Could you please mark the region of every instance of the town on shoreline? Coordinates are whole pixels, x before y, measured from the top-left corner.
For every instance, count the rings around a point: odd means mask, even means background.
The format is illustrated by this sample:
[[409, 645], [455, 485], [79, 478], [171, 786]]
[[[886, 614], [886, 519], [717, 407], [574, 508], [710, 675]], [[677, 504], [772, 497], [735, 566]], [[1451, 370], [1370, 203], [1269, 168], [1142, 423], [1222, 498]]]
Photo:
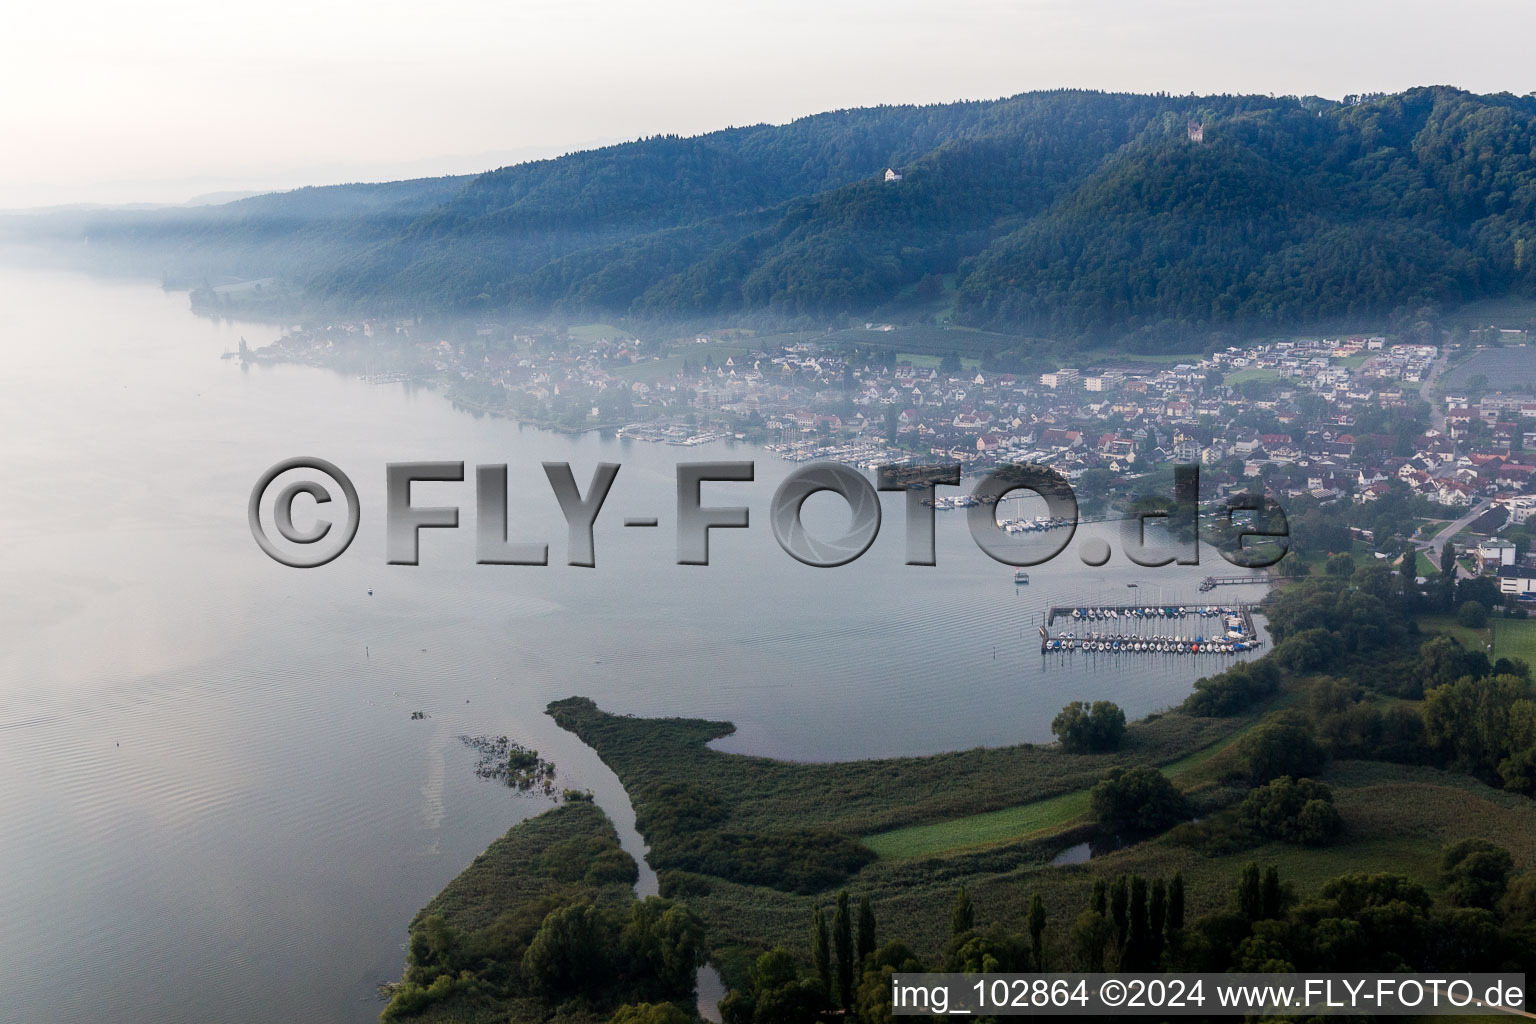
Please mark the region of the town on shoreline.
[[1091, 515], [1144, 491], [1163, 492], [1173, 464], [1199, 463], [1209, 496], [1258, 485], [1279, 501], [1340, 509], [1372, 505], [1402, 507], [1397, 537], [1357, 528], [1351, 540], [1392, 558], [1416, 546], [1435, 564], [1444, 550], [1438, 527], [1455, 520], [1468, 558], [1491, 557], [1517, 578], [1518, 593], [1536, 592], [1536, 566], [1521, 566], [1525, 549], [1477, 553], [1476, 544], [1509, 527], [1522, 528], [1536, 506], [1536, 361], [1522, 331], [1489, 330], [1442, 339], [1396, 341], [1382, 335], [1274, 340], [1181, 357], [1099, 355], [1080, 368], [1057, 367], [1036, 373], [1000, 368], [992, 358], [901, 351], [909, 336], [930, 348], [947, 333], [878, 324], [825, 334], [761, 335], [738, 329], [669, 340], [644, 340], [611, 325], [517, 328], [492, 323], [428, 329], [414, 321], [361, 320], [292, 327], [271, 343], [234, 352], [244, 364], [292, 363], [333, 368], [374, 384], [406, 383], [436, 388], [467, 409], [565, 431], [606, 430], [625, 438], [688, 447], [719, 440], [753, 443], [790, 461], [836, 461], [865, 468], [937, 461], [960, 463], [972, 474], [1003, 464], [1045, 464], [1072, 481]]

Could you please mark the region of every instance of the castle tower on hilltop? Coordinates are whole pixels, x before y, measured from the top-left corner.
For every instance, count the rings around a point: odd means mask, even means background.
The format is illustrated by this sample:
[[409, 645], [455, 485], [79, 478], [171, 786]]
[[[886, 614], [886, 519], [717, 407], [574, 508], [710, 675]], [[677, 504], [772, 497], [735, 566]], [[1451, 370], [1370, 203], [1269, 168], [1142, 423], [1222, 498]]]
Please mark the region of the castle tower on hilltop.
[[1203, 122], [1199, 122], [1192, 119], [1187, 122], [1187, 133], [1189, 141], [1193, 143], [1203, 143]]

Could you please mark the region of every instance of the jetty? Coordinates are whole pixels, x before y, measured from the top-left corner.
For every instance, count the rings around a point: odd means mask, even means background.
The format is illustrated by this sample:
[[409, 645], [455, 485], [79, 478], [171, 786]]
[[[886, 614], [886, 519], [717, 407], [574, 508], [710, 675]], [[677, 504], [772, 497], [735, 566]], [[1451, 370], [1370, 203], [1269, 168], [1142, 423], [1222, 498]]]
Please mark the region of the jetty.
[[1278, 578], [1270, 574], [1260, 574], [1258, 575], [1228, 576], [1221, 577], [1209, 576], [1202, 580], [1198, 588], [1201, 593], [1208, 592], [1220, 586], [1235, 585], [1264, 584], [1271, 584], [1277, 582]]
[[[1233, 655], [1256, 650], [1262, 645], [1252, 618], [1253, 604], [1220, 605], [1105, 605], [1050, 607], [1040, 630], [1041, 653], [1140, 653], [1184, 655]], [[1071, 623], [1072, 629], [1054, 632], [1058, 620]]]

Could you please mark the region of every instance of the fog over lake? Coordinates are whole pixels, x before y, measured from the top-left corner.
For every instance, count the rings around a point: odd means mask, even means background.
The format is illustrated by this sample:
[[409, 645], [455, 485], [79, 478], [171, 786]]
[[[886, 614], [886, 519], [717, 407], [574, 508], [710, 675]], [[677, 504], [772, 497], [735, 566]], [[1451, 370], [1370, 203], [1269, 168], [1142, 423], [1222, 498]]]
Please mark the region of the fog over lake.
[[[748, 446], [677, 447], [550, 433], [464, 413], [433, 392], [297, 367], [243, 369], [221, 353], [271, 340], [277, 328], [194, 318], [183, 295], [138, 282], [0, 268], [0, 458], [5, 638], [0, 650], [0, 1021], [371, 1021], [381, 1008], [374, 986], [400, 974], [409, 917], [501, 832], [551, 804], [474, 777], [475, 753], [457, 737], [507, 734], [555, 761], [560, 785], [594, 789], [633, 847], [627, 804], [611, 773], [541, 712], [548, 701], [580, 693], [619, 713], [704, 716], [738, 723], [722, 748], [799, 759], [845, 759], [1049, 740], [1049, 719], [1070, 699], [1115, 699], [1133, 718], [1181, 700], [1193, 679], [1230, 659], [1039, 655], [1037, 622], [1048, 604], [1252, 601], [1257, 587], [1197, 594], [1200, 577], [1235, 572], [1207, 549], [1201, 567], [1136, 568], [1119, 555], [1118, 528], [1088, 528], [1026, 587], [974, 547], [961, 513], [939, 514], [937, 568], [904, 566], [902, 496], [883, 495], [884, 529], [859, 561], [828, 571], [801, 566], [779, 548], [768, 525], [768, 501], [792, 465]], [[423, 531], [419, 567], [384, 564], [384, 465], [413, 459], [509, 464], [511, 539], [550, 543], [549, 567], [476, 566], [473, 481], [417, 485], [415, 504], [460, 506], [461, 529]], [[260, 553], [245, 522], [250, 488], [269, 465], [298, 454], [323, 457], [349, 473], [361, 493], [362, 527], [350, 550], [322, 569], [288, 569]], [[755, 483], [705, 484], [705, 505], [750, 505], [752, 528], [712, 533], [710, 567], [676, 566], [674, 467], [679, 460], [755, 459]], [[598, 461], [623, 464], [596, 526], [596, 568], [566, 566], [566, 526], [539, 464], [566, 461], [584, 490]], [[1085, 568], [1075, 550], [1090, 535], [1106, 536], [1118, 552], [1105, 568]], [[833, 529], [846, 513], [825, 494], [807, 502], [807, 523]], [[624, 529], [624, 516], [658, 516], [659, 529]]]

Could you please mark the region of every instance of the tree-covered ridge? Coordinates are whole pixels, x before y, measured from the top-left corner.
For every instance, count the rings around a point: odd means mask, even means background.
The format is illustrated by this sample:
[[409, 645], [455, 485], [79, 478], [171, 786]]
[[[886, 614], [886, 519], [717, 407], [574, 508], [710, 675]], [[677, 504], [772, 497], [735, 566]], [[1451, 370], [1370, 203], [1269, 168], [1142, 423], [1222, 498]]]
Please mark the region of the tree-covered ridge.
[[1344, 322], [1536, 289], [1528, 251], [1536, 201], [1536, 99], [1432, 87], [1347, 103], [1290, 97], [1128, 95], [1066, 90], [1032, 93], [995, 101], [848, 110], [685, 138], [661, 136], [455, 179], [304, 190], [193, 211], [102, 215], [83, 225], [94, 246], [150, 245], [174, 277], [208, 266], [252, 276], [277, 275], [312, 302], [371, 311], [489, 313], [506, 311], [683, 318], [729, 315], [776, 319], [935, 315], [951, 305], [958, 322], [1037, 337], [1166, 345], [1303, 323]]

